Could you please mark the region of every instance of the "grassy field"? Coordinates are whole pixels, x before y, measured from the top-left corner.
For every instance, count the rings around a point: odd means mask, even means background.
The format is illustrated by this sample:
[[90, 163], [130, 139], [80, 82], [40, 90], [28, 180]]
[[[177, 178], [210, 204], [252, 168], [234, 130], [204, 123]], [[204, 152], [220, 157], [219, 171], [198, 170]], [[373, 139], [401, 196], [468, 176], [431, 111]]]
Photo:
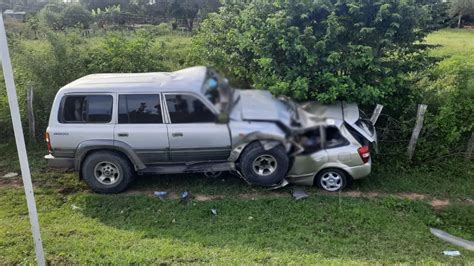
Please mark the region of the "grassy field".
[[[474, 252], [450, 245], [429, 234], [429, 227], [435, 227], [474, 241], [474, 166], [456, 158], [441, 160], [422, 166], [399, 165], [385, 166], [376, 163], [371, 177], [356, 183], [343, 193], [329, 194], [310, 187], [304, 189], [310, 194], [308, 199], [296, 201], [289, 195], [295, 187], [289, 186], [277, 191], [268, 191], [262, 188], [248, 186], [239, 178], [229, 175], [216, 179], [206, 178], [200, 175], [176, 175], [140, 177], [127, 192], [117, 195], [100, 195], [92, 193], [73, 173], [48, 170], [42, 158], [46, 149], [41, 145], [28, 147], [46, 256], [49, 263], [56, 264], [175, 263], [244, 264], [381, 264], [415, 263], [428, 264], [474, 264]], [[19, 171], [14, 144], [0, 144], [0, 264], [34, 263], [34, 254], [25, 199], [20, 177], [6, 178], [1, 176], [8, 172]], [[428, 36], [428, 43], [445, 45], [432, 52], [441, 56], [461, 56], [466, 50], [474, 51], [474, 31], [443, 30]], [[180, 203], [176, 196], [183, 191], [189, 191], [193, 198], [186, 204]], [[171, 197], [163, 202], [153, 196], [153, 191], [170, 191]], [[461, 257], [447, 257], [442, 255], [443, 250], [461, 250]], [[185, 37], [172, 45], [185, 45], [190, 41]], [[217, 216], [212, 215], [211, 209], [217, 209]]]

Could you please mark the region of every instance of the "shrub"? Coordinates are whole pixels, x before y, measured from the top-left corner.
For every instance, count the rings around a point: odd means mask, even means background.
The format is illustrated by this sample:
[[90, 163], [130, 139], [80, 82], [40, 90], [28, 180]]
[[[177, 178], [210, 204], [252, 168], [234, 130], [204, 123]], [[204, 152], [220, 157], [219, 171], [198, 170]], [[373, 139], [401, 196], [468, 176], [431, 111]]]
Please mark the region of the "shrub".
[[209, 14], [208, 18], [203, 22], [194, 42], [196, 61], [200, 60], [224, 70], [238, 79], [243, 86], [269, 90], [275, 94], [286, 94], [298, 100], [318, 100], [324, 102], [339, 100], [355, 101], [364, 104], [373, 104], [377, 102], [393, 107], [404, 105], [412, 101], [410, 86], [413, 78], [407, 74], [423, 69], [432, 62], [423, 50], [427, 47], [419, 43], [433, 27], [432, 9], [418, 1], [363, 1], [355, 0], [339, 1], [274, 1], [270, 4], [254, 3], [243, 5], [228, 5], [220, 9], [219, 13]]

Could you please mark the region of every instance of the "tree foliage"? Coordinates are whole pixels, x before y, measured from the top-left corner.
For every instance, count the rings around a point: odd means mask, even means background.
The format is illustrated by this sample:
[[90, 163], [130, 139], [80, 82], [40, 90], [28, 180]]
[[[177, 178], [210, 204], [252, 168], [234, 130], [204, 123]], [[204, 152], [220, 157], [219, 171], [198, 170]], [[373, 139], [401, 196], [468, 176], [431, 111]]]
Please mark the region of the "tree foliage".
[[268, 89], [275, 94], [285, 94], [300, 100], [318, 100], [324, 102], [331, 102], [335, 100], [346, 100], [372, 104], [378, 102], [394, 106], [410, 101], [411, 95], [409, 90], [412, 80], [409, 74], [425, 67], [431, 62], [424, 52], [426, 45], [420, 44], [424, 37], [435, 28], [434, 19], [439, 14], [434, 14], [434, 6], [439, 2], [414, 0], [400, 1], [370, 0], [372, 1], [356, 0], [285, 1], [281, 0], [270, 3], [253, 3], [245, 5], [228, 5], [220, 9], [219, 13], [210, 14], [208, 19], [203, 22], [195, 40], [195, 55], [218, 68], [223, 69], [246, 85], [250, 85], [260, 89]]

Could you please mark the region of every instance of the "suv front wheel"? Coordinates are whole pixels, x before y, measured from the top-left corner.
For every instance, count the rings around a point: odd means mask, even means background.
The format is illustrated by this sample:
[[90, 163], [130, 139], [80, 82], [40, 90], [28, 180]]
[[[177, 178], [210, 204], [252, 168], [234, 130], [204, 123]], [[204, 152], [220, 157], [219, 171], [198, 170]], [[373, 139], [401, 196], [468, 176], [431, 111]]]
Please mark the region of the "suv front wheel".
[[126, 189], [133, 179], [134, 175], [134, 172], [129, 161], [117, 153], [109, 152], [95, 152], [86, 157], [82, 165], [82, 174], [84, 179], [93, 191], [100, 193], [118, 193]]
[[245, 149], [240, 158], [240, 169], [245, 179], [252, 184], [264, 186], [271, 186], [280, 183], [286, 175], [289, 165], [289, 159], [283, 146], [281, 145], [275, 147], [269, 150], [265, 150], [258, 142], [253, 142]]

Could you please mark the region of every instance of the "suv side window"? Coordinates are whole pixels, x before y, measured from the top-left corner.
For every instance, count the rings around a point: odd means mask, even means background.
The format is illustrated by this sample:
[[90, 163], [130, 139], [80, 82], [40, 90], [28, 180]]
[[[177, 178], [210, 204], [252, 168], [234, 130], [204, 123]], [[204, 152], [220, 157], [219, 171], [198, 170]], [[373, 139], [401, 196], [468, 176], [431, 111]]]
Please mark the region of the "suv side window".
[[326, 135], [325, 148], [332, 148], [344, 146], [349, 144], [349, 141], [342, 136], [338, 128], [334, 127], [326, 127]]
[[166, 101], [171, 123], [205, 123], [214, 122], [216, 118], [215, 114], [199, 99], [194, 96], [185, 94], [165, 94]]
[[61, 105], [58, 119], [60, 123], [107, 123], [111, 122], [113, 99], [111, 95], [68, 95], [63, 98]]
[[161, 108], [160, 96], [157, 94], [133, 94], [129, 95], [119, 95], [119, 109], [118, 124], [140, 124], [159, 123], [163, 123]]

